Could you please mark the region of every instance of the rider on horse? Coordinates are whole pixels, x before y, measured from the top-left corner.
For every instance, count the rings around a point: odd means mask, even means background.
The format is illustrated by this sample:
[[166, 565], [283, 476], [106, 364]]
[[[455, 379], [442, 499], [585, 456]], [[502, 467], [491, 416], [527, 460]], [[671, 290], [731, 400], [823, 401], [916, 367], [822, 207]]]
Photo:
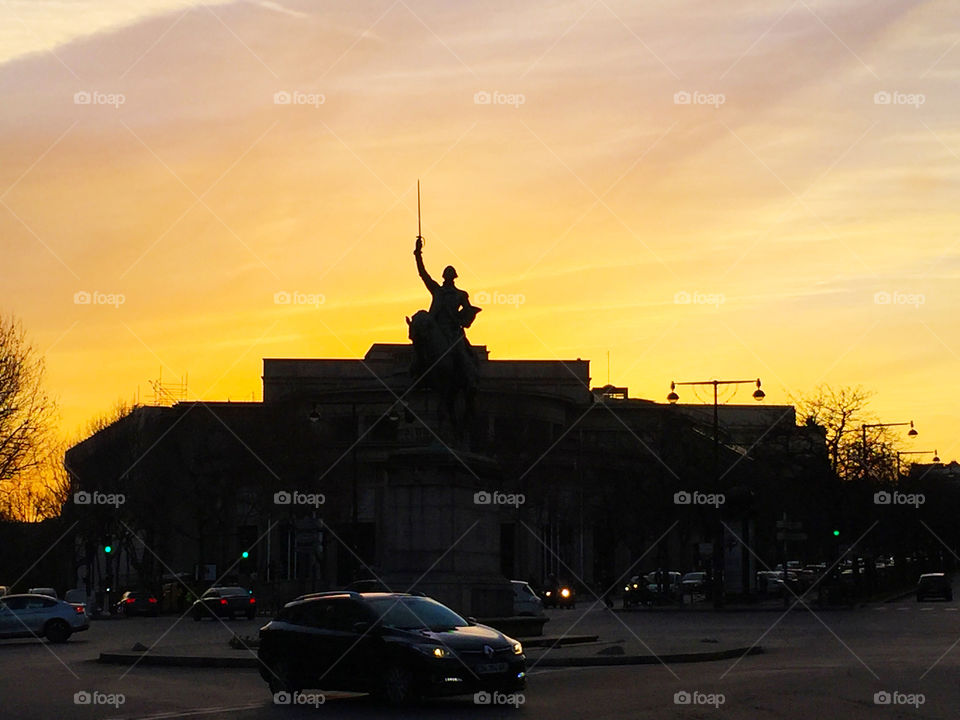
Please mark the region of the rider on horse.
[[455, 286], [454, 281], [458, 274], [452, 266], [447, 266], [442, 273], [443, 284], [437, 283], [426, 270], [422, 258], [422, 238], [418, 237], [414, 253], [419, 275], [432, 296], [431, 304], [427, 314], [443, 338], [442, 356], [449, 352], [462, 378], [470, 385], [475, 384], [476, 366], [476, 358], [466, 338], [464, 329], [470, 327], [481, 308], [470, 305], [468, 294]]

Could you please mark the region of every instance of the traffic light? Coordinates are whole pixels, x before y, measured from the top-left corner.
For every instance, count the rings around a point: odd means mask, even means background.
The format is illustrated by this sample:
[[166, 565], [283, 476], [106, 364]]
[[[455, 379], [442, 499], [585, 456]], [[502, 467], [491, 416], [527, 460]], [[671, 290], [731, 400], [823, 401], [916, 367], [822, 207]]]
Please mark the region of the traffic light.
[[109, 554], [112, 552], [112, 546], [109, 544], [105, 544], [103, 550], [104, 548], [104, 553]]
[[245, 550], [241, 553], [241, 557], [244, 559], [248, 559], [249, 557], [249, 552]]
[[104, 535], [101, 539], [101, 546], [105, 554], [111, 554], [113, 549], [112, 542], [112, 535]]
[[839, 537], [840, 533], [841, 532], [837, 529], [834, 529], [832, 533], [834, 537]]

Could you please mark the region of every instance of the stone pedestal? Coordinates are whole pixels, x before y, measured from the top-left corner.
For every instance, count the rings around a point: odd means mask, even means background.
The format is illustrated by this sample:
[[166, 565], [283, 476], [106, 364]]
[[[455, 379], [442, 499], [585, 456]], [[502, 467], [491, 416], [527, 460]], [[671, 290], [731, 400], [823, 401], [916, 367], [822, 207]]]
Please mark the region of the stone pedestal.
[[443, 446], [399, 450], [387, 458], [384, 486], [379, 498], [377, 538], [383, 580], [395, 591], [420, 591], [444, 603], [465, 616], [488, 617], [512, 615], [513, 588], [500, 572], [500, 523], [502, 510], [499, 506], [474, 502], [476, 493], [497, 490], [500, 484], [496, 463], [489, 457], [467, 452], [455, 454]]

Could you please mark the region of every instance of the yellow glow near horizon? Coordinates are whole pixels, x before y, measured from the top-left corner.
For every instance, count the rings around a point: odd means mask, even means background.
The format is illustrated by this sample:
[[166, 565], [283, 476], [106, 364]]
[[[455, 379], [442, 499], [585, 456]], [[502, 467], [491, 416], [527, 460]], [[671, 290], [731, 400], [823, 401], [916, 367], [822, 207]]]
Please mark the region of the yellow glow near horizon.
[[[863, 385], [876, 392], [873, 409], [884, 421], [916, 420], [922, 444], [952, 459], [958, 402], [953, 380], [960, 352], [956, 190], [960, 177], [956, 34], [933, 3], [899, 8], [836, 1], [775, 8], [746, 0], [722, 7], [698, 2], [639, 8], [623, 3], [439, 4], [328, 5], [294, 1], [217, 3], [184, 11], [185, 2], [85, 3], [84, 25], [73, 34], [48, 4], [7, 3], [0, 20], [23, 20], [1, 59], [0, 224], [4, 245], [4, 309], [18, 314], [47, 358], [50, 390], [61, 399], [65, 433], [72, 436], [118, 398], [150, 397], [148, 380], [189, 375], [191, 398], [259, 400], [262, 357], [360, 357], [373, 342], [406, 342], [404, 319], [428, 301], [413, 265], [417, 177], [423, 179], [425, 262], [434, 274], [453, 263], [461, 285], [485, 309], [468, 335], [498, 358], [591, 358], [595, 384], [606, 383], [606, 353], [611, 352], [611, 382], [662, 402], [671, 380], [762, 376], [769, 403], [782, 403], [822, 382]], [[274, 297], [287, 291], [315, 297], [314, 304], [277, 304]], [[100, 293], [104, 303], [74, 304], [77, 292]]]

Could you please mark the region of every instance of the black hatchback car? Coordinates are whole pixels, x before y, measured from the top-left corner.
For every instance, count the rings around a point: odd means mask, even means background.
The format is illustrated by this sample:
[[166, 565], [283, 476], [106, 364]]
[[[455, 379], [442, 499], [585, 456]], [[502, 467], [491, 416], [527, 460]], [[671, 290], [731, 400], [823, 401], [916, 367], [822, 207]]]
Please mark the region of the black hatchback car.
[[467, 620], [439, 602], [423, 596], [397, 593], [363, 593], [341, 591], [305, 596], [285, 605], [276, 618], [261, 629], [258, 655], [261, 662], [260, 674], [274, 692], [299, 692], [306, 688], [369, 692], [393, 704], [403, 704], [421, 697], [466, 694], [482, 691], [514, 692], [525, 688], [526, 665], [521, 644], [494, 629]]

